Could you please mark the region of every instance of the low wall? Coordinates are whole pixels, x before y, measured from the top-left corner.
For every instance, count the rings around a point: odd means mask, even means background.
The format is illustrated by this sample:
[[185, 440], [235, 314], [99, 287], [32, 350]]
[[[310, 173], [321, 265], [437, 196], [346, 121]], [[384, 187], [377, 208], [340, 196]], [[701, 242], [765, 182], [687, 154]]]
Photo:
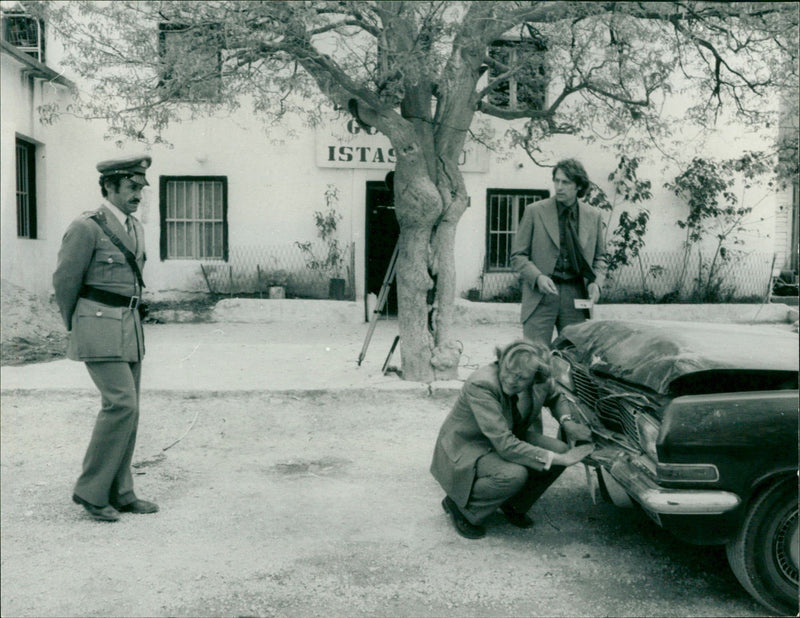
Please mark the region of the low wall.
[[[271, 322], [297, 322], [364, 323], [364, 308], [362, 302], [300, 299], [251, 299], [234, 298], [220, 300], [213, 309], [211, 319], [216, 322], [266, 323]], [[620, 304], [598, 305], [594, 313], [595, 319], [610, 319], [665, 320], [730, 323], [785, 323], [797, 320], [796, 311], [784, 304], [770, 303], [766, 304]], [[458, 324], [518, 323], [520, 318], [520, 305], [512, 303], [485, 303], [456, 299], [454, 321]]]
[[[792, 308], [784, 304], [771, 303], [765, 304], [598, 304], [595, 308], [593, 318], [598, 319], [694, 321], [699, 322], [740, 323], [783, 323], [797, 320], [796, 312], [792, 313]], [[456, 299], [455, 320], [462, 323], [517, 323], [520, 319], [520, 305], [513, 303], [490, 303], [472, 302], [461, 299]]]
[[364, 323], [364, 308], [362, 303], [347, 301], [295, 299], [255, 299], [233, 298], [218, 301], [211, 314], [211, 320], [215, 322], [240, 322], [249, 323], [294, 322]]

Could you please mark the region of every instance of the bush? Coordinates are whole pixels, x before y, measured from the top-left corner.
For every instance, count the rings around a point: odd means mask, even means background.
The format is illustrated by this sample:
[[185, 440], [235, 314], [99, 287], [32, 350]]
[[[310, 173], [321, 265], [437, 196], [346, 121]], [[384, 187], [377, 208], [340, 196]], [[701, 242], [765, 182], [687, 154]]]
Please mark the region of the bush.
[[479, 288], [472, 288], [467, 291], [466, 296], [466, 300], [473, 302], [477, 302], [481, 301], [481, 296]]
[[522, 298], [521, 286], [519, 283], [511, 286], [505, 290], [493, 296], [488, 302], [507, 303], [520, 303]]

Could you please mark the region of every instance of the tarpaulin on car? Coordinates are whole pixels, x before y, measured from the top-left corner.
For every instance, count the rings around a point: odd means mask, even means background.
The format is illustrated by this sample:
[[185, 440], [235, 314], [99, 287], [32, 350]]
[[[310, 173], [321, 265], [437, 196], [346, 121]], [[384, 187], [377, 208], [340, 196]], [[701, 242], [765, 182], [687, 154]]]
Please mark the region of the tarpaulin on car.
[[796, 334], [762, 326], [685, 322], [591, 320], [564, 328], [561, 338], [570, 340], [576, 347], [576, 360], [591, 369], [632, 383], [642, 385], [660, 393], [666, 393], [671, 382], [681, 376], [696, 372], [723, 369], [767, 371], [798, 371], [798, 338]]

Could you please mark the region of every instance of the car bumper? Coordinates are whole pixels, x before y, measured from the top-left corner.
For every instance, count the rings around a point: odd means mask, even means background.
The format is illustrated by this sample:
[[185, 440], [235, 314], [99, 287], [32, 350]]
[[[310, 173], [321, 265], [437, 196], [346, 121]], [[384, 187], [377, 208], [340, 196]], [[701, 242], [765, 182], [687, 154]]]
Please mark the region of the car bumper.
[[736, 509], [741, 503], [739, 496], [728, 491], [699, 489], [675, 489], [663, 487], [657, 484], [644, 461], [644, 457], [633, 454], [622, 448], [613, 446], [600, 446], [591, 456], [588, 463], [602, 467], [625, 491], [647, 511], [656, 515], [719, 515]]

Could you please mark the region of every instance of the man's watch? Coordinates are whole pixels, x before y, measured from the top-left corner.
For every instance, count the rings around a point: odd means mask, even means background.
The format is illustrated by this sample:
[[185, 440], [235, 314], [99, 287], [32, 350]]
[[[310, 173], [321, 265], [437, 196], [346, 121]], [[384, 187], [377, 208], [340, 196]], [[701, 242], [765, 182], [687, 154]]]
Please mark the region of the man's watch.
[[563, 425], [565, 422], [574, 420], [570, 417], [572, 416], [568, 414], [559, 418], [559, 424]]

